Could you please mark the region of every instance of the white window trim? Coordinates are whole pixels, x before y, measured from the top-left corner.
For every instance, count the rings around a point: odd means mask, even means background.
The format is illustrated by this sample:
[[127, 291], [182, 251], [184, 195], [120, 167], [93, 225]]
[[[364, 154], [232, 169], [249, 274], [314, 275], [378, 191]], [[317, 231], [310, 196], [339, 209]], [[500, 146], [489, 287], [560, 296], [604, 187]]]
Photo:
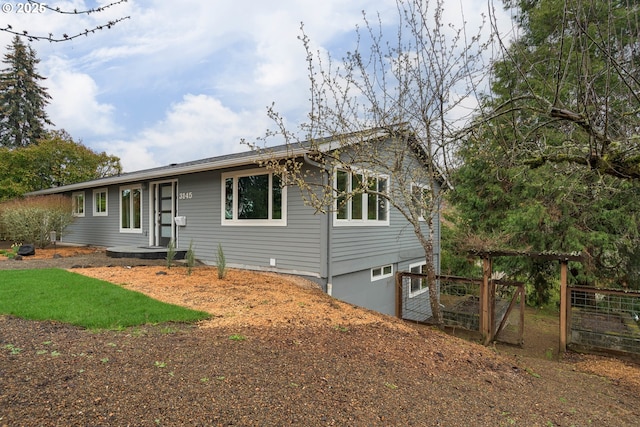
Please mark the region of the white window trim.
[[[122, 186], [120, 187], [118, 196], [119, 202], [119, 229], [120, 233], [127, 233], [142, 234], [143, 230], [143, 214], [144, 210], [143, 201], [144, 200], [143, 196], [142, 185], [140, 184], [134, 184], [136, 185]], [[140, 228], [122, 228], [122, 191], [127, 189], [132, 191], [136, 189], [140, 190]]]
[[[242, 177], [258, 175], [269, 175], [269, 213], [271, 216], [273, 198], [271, 194], [272, 182], [274, 173], [262, 168], [225, 173], [221, 174], [221, 226], [287, 226], [287, 185], [282, 187], [281, 197], [282, 201], [281, 212], [282, 219], [237, 219], [237, 179]], [[233, 219], [227, 219], [225, 214], [226, 204], [226, 179], [233, 178], [233, 193], [234, 197], [233, 212]]]
[[[412, 182], [410, 190], [413, 198], [414, 190], [413, 192], [414, 187], [417, 187], [423, 190], [425, 189], [430, 190], [430, 187], [427, 185], [415, 183], [413, 183]], [[418, 220], [421, 221], [426, 221], [425, 216], [425, 212], [427, 212], [423, 209], [420, 213]]]
[[[108, 189], [106, 188], [99, 188], [101, 189], [97, 189], [93, 190], [92, 198], [93, 210], [93, 216], [108, 216], [108, 208], [109, 204], [108, 199]], [[98, 212], [97, 210], [96, 195], [97, 194], [99, 193], [105, 193], [105, 211], [103, 212]]]
[[[364, 210], [363, 215], [363, 219], [351, 219], [352, 214], [351, 210], [352, 206], [351, 202], [347, 204], [348, 213], [347, 214], [348, 219], [338, 219], [338, 214], [337, 197], [334, 201], [333, 225], [337, 227], [352, 226], [385, 227], [390, 225], [390, 206], [389, 201], [385, 199], [386, 207], [386, 220], [371, 220], [367, 219], [368, 215], [368, 205], [364, 198], [367, 194], [362, 193]], [[362, 174], [365, 178], [369, 177], [384, 178], [387, 180], [387, 192], [389, 191], [390, 183], [390, 179], [388, 175], [375, 172], [363, 169], [353, 168], [349, 171], [336, 167], [333, 173], [333, 187], [337, 190], [337, 172], [340, 170], [347, 172], [349, 175], [349, 181], [351, 182], [353, 174]]]
[[[429, 291], [429, 287], [428, 285], [415, 292], [411, 291], [411, 285], [409, 285], [409, 298], [417, 297], [417, 296]], [[409, 271], [411, 272], [412, 268], [426, 266], [426, 261], [422, 261], [417, 263], [411, 264], [409, 266]]]
[[[81, 192], [73, 192], [72, 195], [72, 216], [77, 217], [83, 217], [85, 216], [86, 208], [86, 195], [84, 191], [79, 191]], [[78, 196], [82, 196], [82, 212], [79, 212], [78, 208], [79, 206], [77, 202], [77, 198]]]
[[[386, 265], [378, 266], [371, 269], [371, 280], [372, 282], [388, 278], [393, 276], [393, 264], [388, 264]], [[380, 270], [381, 274], [379, 275], [374, 275], [374, 270]], [[386, 268], [389, 267], [390, 272], [388, 273], [384, 273], [385, 268]]]

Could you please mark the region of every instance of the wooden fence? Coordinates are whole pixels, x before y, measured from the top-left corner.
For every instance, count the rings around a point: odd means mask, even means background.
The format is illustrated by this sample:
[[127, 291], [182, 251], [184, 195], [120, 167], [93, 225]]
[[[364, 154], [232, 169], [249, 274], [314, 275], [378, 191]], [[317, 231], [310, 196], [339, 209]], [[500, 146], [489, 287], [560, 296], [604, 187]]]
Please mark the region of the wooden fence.
[[[481, 332], [485, 344], [496, 340], [513, 344], [522, 345], [524, 332], [524, 283], [491, 279], [485, 280], [439, 275], [437, 279], [439, 302], [445, 326]], [[426, 274], [405, 272], [398, 272], [396, 276], [396, 315], [400, 318], [422, 323], [433, 323], [431, 305], [428, 290]]]

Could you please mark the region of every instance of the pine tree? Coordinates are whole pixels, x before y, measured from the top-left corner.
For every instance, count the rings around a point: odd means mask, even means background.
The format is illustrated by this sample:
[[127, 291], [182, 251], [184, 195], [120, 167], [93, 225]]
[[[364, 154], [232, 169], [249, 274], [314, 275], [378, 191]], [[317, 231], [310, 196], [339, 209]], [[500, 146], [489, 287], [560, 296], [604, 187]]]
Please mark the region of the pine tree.
[[51, 97], [39, 83], [46, 78], [37, 73], [36, 67], [40, 60], [36, 57], [36, 53], [31, 47], [24, 44], [20, 37], [16, 36], [8, 47], [8, 51], [4, 56], [3, 62], [9, 66], [0, 71], [0, 145], [11, 148], [23, 147], [36, 144], [38, 139], [43, 138], [46, 133], [45, 126], [54, 124], [48, 119], [45, 108]]

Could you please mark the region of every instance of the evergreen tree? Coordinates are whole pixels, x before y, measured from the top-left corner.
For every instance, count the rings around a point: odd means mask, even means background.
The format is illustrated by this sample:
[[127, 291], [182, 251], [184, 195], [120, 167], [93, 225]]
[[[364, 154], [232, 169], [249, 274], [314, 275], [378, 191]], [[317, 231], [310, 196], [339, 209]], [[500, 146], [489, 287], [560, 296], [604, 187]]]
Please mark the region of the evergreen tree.
[[46, 133], [45, 126], [54, 124], [48, 119], [45, 109], [50, 97], [45, 89], [39, 84], [46, 78], [37, 73], [36, 68], [39, 61], [34, 50], [23, 43], [20, 37], [16, 36], [8, 47], [8, 51], [4, 56], [3, 62], [9, 66], [0, 72], [0, 145], [10, 148], [24, 147], [37, 143], [37, 140], [44, 137]]
[[[494, 63], [491, 91], [483, 100], [479, 125], [459, 153], [464, 163], [452, 179], [456, 190], [451, 199], [459, 215], [458, 230], [466, 244], [475, 240], [480, 249], [517, 249], [531, 251], [585, 252], [588, 259], [586, 269], [574, 265], [572, 280], [624, 285], [640, 289], [640, 264], [639, 260], [640, 230], [637, 218], [640, 207], [640, 187], [636, 178], [640, 177], [640, 151], [638, 102], [640, 91], [637, 42], [639, 31], [636, 2], [605, 2], [597, 0], [514, 0], [505, 2], [516, 9], [522, 35], [506, 48], [504, 59]], [[531, 284], [530, 302], [541, 305], [549, 301], [557, 269], [550, 265], [521, 259], [499, 260], [510, 265], [498, 267], [518, 274]]]
[[589, 169], [621, 179], [632, 180], [640, 178], [640, 111], [638, 107], [640, 103], [640, 52], [637, 48], [640, 31], [640, 10], [635, 1], [568, 0], [505, 0], [506, 5], [515, 8], [521, 35], [505, 48], [502, 60], [496, 61], [493, 68], [493, 83], [483, 109], [483, 124], [489, 119], [493, 138], [500, 139], [505, 158], [535, 167], [548, 163], [580, 165], [578, 171]]

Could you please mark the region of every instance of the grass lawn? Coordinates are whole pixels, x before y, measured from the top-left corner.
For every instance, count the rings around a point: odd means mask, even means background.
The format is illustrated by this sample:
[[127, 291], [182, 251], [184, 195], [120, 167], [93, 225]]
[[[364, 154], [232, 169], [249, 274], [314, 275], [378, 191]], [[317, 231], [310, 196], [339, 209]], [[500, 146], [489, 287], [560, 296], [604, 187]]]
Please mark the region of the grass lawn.
[[0, 270], [0, 314], [10, 315], [31, 320], [53, 320], [93, 329], [116, 329], [150, 323], [179, 322], [192, 322], [208, 318], [208, 313], [196, 311], [158, 301], [137, 292], [131, 291], [107, 282], [91, 278], [59, 269], [43, 269], [39, 270]]

